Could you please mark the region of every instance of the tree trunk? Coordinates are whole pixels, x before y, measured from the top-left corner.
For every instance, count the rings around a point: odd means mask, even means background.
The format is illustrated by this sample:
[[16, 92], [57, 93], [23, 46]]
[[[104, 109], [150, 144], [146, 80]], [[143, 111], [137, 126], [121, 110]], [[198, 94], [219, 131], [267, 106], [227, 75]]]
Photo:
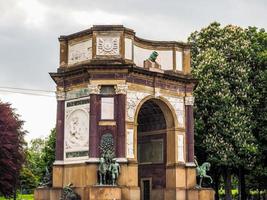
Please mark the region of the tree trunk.
[[240, 168], [239, 171], [239, 176], [238, 174], [239, 183], [238, 181], [239, 187], [239, 199], [242, 200], [246, 200], [246, 192], [245, 177], [245, 173], [243, 168]]
[[219, 176], [215, 175], [214, 178], [214, 184], [215, 196], [215, 200], [219, 200], [219, 184], [220, 176], [218, 175]]
[[231, 175], [230, 171], [226, 169], [224, 173], [224, 179], [225, 195], [225, 200], [232, 200], [232, 196], [231, 189], [232, 189], [231, 182]]
[[14, 185], [14, 189], [13, 200], [16, 200], [17, 195], [16, 197], [17, 194], [16, 193], [16, 185]]

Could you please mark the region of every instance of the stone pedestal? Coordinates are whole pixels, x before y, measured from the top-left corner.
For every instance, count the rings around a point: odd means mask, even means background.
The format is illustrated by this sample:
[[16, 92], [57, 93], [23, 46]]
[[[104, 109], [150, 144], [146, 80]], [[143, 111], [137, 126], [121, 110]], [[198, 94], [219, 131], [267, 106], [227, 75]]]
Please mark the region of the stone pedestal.
[[42, 188], [38, 188], [34, 190], [34, 199], [37, 200], [56, 200], [60, 199], [62, 190], [61, 188], [48, 188], [44, 187]]
[[117, 186], [93, 186], [88, 188], [89, 189], [88, 194], [90, 200], [121, 200], [122, 198], [121, 192], [121, 188]]
[[203, 188], [199, 189], [192, 189], [188, 190], [187, 196], [188, 198], [188, 200], [214, 200], [215, 198], [215, 191], [211, 188]]
[[209, 188], [205, 188], [204, 190], [204, 188], [200, 190], [199, 193], [199, 200], [214, 200], [215, 192], [214, 190]]

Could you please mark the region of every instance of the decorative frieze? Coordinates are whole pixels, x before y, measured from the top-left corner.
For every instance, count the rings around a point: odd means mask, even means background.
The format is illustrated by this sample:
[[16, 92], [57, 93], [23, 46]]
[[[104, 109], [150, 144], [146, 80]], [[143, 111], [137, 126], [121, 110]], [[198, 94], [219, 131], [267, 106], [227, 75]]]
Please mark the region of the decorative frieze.
[[88, 85], [88, 90], [89, 94], [100, 94], [100, 92], [101, 86], [95, 84], [92, 84]]
[[189, 105], [193, 106], [194, 104], [194, 97], [192, 96], [186, 96], [185, 99], [185, 105]]
[[126, 84], [118, 84], [115, 86], [115, 90], [116, 94], [126, 94], [128, 89], [128, 85]]
[[184, 124], [185, 119], [184, 121], [185, 116], [184, 105], [184, 99], [181, 97], [165, 97], [170, 103], [175, 111], [177, 118], [178, 122], [178, 126], [180, 127], [184, 127], [185, 122]]
[[87, 96], [89, 96], [89, 89], [87, 88], [79, 88], [81, 89], [76, 89], [66, 92], [66, 98], [67, 100], [72, 99], [79, 98]]
[[150, 95], [150, 94], [145, 92], [131, 91], [127, 91], [127, 119], [128, 121], [132, 121], [132, 122], [134, 121], [134, 117], [135, 115], [136, 109], [138, 105], [141, 101], [141, 100]]

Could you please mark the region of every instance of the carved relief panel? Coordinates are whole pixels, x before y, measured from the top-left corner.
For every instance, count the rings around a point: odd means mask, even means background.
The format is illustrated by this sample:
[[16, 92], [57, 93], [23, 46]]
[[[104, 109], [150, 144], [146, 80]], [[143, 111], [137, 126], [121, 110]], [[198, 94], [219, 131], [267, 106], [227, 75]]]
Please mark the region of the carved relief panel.
[[134, 117], [135, 115], [136, 109], [138, 105], [141, 101], [143, 99], [147, 96], [151, 95], [150, 94], [145, 92], [131, 91], [127, 91], [127, 120], [130, 121], [134, 121]]
[[178, 157], [179, 158], [177, 158], [179, 162], [185, 162], [184, 157], [184, 136], [182, 134], [178, 134], [177, 143], [178, 148], [177, 146], [178, 155], [177, 153]]
[[166, 98], [170, 103], [174, 109], [177, 117], [178, 122], [178, 126], [182, 128], [185, 126], [185, 121], [184, 117], [185, 119], [184, 103], [184, 99], [181, 97], [166, 97]]
[[96, 36], [96, 55], [99, 56], [119, 56], [120, 54], [120, 34], [118, 33], [111, 33], [109, 34], [100, 34]]
[[127, 129], [127, 158], [134, 158], [134, 130], [132, 129]]
[[69, 65], [73, 64], [87, 60], [93, 59], [92, 58], [92, 40], [90, 39], [91, 40], [80, 41], [82, 42], [71, 44], [69, 44], [68, 51], [68, 63]]
[[76, 160], [82, 158], [88, 158], [89, 142], [89, 100], [88, 98], [84, 98], [82, 99], [75, 100], [69, 101], [67, 101], [65, 105], [65, 129], [64, 133], [65, 135], [64, 139], [65, 159], [74, 159]]

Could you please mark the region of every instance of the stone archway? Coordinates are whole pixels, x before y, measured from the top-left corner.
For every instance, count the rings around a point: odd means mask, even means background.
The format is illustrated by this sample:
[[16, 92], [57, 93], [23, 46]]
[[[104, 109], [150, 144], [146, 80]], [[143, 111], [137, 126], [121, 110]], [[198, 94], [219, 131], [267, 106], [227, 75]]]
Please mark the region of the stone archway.
[[175, 121], [173, 113], [167, 104], [161, 99], [152, 98], [148, 98], [143, 101], [137, 111], [136, 123], [137, 125], [136, 132], [137, 130], [137, 149], [138, 171], [138, 184], [141, 189], [141, 200], [158, 199], [164, 199], [164, 191], [167, 187], [169, 185], [170, 179], [169, 175], [167, 173], [167, 163], [175, 163], [175, 126]]

